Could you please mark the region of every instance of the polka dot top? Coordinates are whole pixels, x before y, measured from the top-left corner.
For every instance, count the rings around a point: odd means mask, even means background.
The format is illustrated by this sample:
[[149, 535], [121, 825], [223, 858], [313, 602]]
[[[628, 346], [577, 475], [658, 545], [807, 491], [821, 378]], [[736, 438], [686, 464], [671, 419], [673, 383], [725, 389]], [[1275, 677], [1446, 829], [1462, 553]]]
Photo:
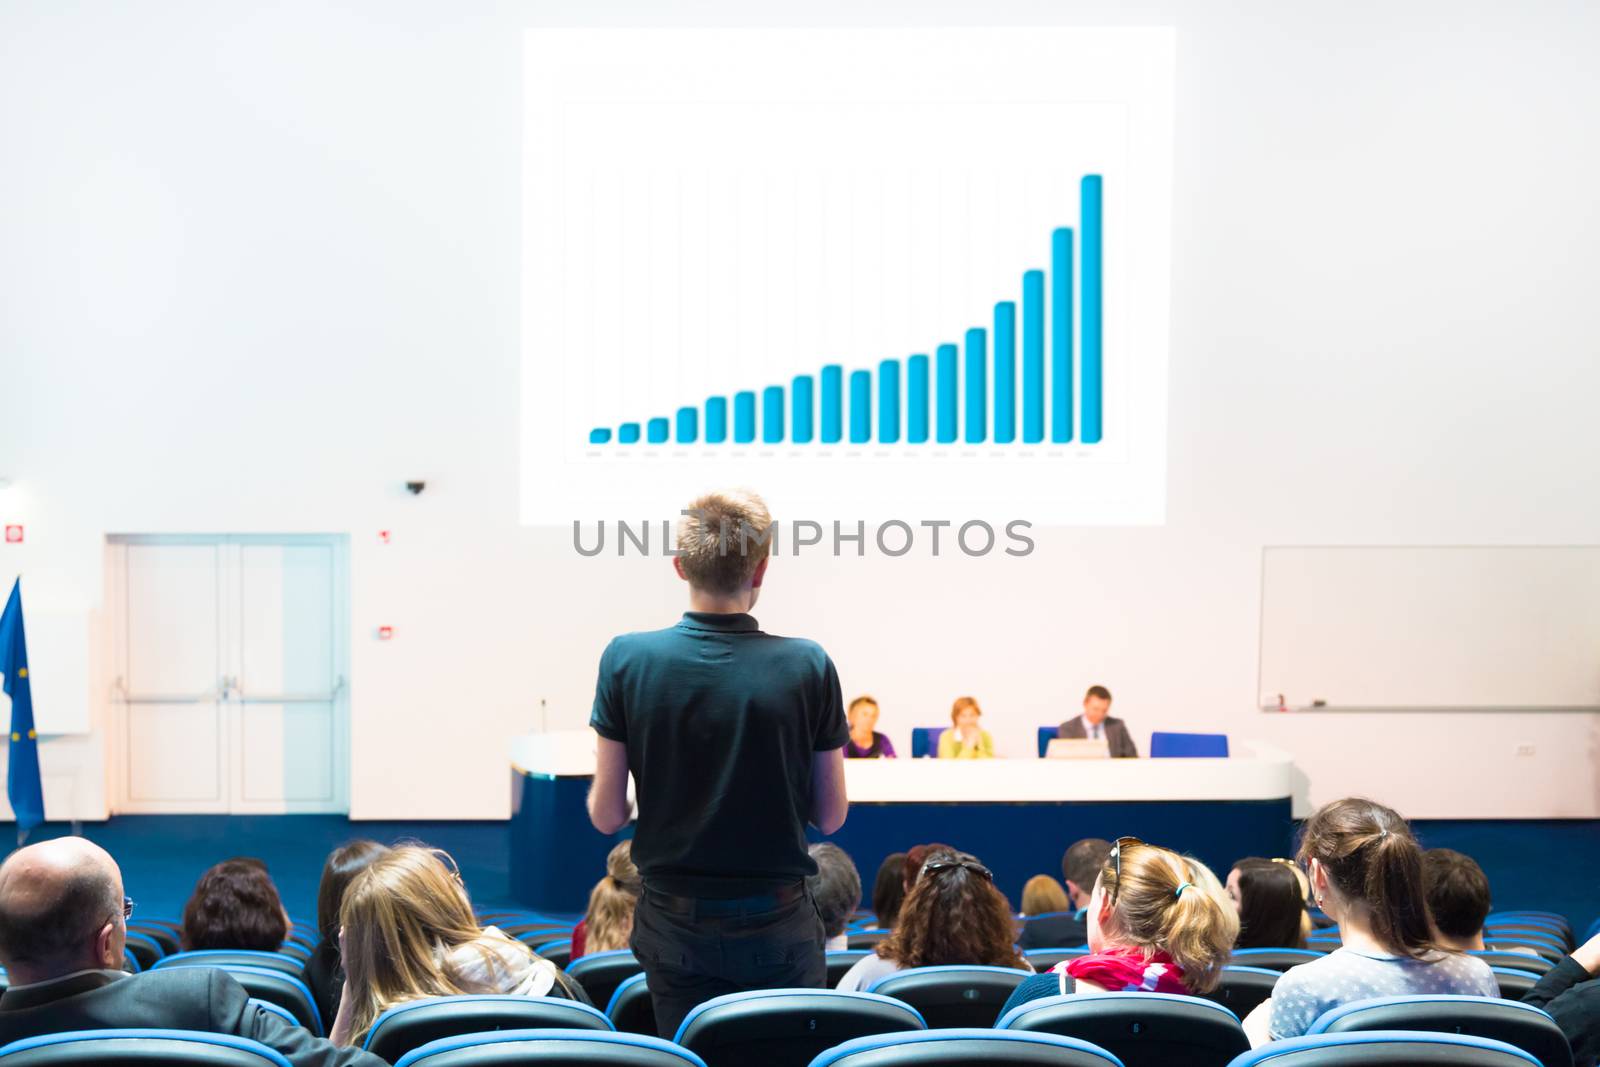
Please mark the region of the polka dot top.
[[1439, 952], [1420, 960], [1397, 956], [1368, 954], [1341, 947], [1323, 958], [1291, 968], [1277, 981], [1270, 1000], [1270, 1038], [1277, 1040], [1304, 1035], [1320, 1015], [1329, 1010], [1354, 1001], [1377, 997], [1431, 994], [1498, 996], [1498, 987], [1490, 967], [1481, 959], [1457, 953]]

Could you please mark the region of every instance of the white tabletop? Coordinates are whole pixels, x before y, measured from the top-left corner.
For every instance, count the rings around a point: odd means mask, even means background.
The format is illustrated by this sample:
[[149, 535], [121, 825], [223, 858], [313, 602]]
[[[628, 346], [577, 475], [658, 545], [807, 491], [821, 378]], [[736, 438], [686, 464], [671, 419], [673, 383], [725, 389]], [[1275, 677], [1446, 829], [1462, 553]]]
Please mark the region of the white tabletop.
[[[1293, 766], [1288, 754], [1255, 742], [1237, 741], [1231, 746], [1236, 755], [1223, 759], [1172, 759], [1066, 760], [1020, 759], [968, 760], [908, 759], [846, 761], [847, 790], [852, 803], [924, 803], [1271, 800], [1292, 796]], [[512, 765], [524, 774], [553, 777], [587, 777], [593, 774], [596, 737], [590, 729], [525, 735], [513, 740]]]

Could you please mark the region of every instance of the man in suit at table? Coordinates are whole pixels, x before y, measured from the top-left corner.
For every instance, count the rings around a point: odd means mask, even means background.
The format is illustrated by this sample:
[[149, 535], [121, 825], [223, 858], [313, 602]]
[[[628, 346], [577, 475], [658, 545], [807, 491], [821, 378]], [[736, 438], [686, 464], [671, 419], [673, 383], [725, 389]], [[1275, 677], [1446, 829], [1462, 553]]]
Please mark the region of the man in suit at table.
[[1137, 758], [1137, 748], [1123, 720], [1108, 716], [1112, 698], [1105, 686], [1095, 685], [1088, 689], [1083, 702], [1084, 713], [1060, 724], [1057, 735], [1059, 739], [1107, 739], [1110, 756], [1114, 758]]

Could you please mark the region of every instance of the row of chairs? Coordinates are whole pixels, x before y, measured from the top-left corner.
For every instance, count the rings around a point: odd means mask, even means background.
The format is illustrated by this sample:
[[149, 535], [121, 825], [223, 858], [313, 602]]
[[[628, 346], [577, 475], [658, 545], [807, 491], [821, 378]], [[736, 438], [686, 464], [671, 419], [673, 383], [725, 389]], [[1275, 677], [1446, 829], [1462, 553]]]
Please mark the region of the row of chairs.
[[[725, 1067], [758, 1061], [769, 1067], [910, 1067], [980, 1063], [1022, 1067], [1045, 1063], [1071, 1067], [1149, 1067], [1178, 1063], [1198, 1067], [1393, 1067], [1425, 1063], [1502, 1067], [1572, 1067], [1566, 1039], [1545, 1013], [1522, 1005], [1471, 997], [1387, 998], [1347, 1005], [1322, 1017], [1308, 1036], [1251, 1050], [1234, 1013], [1199, 999], [1150, 993], [1121, 993], [1048, 998], [1014, 1009], [998, 1026], [928, 1030], [916, 1010], [890, 998], [867, 993], [787, 990], [719, 997], [690, 1013], [674, 1042], [610, 1030], [604, 1016], [583, 1005], [521, 998], [454, 998], [405, 1006], [380, 1017], [367, 1048], [398, 1067], [500, 1067], [511, 1064], [611, 1067]], [[164, 1031], [112, 1031], [56, 1035], [0, 1047], [0, 1067], [120, 1067], [157, 1062], [196, 1067], [288, 1067], [276, 1051], [235, 1038]], [[479, 1031], [438, 1033], [444, 1021], [479, 1025]], [[505, 1015], [513, 1000], [544, 1009]]]

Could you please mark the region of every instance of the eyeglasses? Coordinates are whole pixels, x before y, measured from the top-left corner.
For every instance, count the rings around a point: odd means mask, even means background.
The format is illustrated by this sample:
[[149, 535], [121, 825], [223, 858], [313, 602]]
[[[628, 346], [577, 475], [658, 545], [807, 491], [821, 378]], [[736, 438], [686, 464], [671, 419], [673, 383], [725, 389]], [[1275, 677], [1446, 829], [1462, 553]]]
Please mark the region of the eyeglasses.
[[975, 860], [947, 860], [939, 859], [926, 862], [921, 869], [918, 876], [919, 881], [922, 876], [944, 870], [959, 868], [965, 869], [992, 883], [993, 879], [992, 871]]
[[1125, 836], [1119, 838], [1114, 844], [1109, 856], [1113, 866], [1113, 885], [1111, 889], [1111, 897], [1114, 903], [1120, 885], [1122, 851], [1126, 847], [1141, 846], [1146, 843], [1135, 837]]
[[121, 911], [124, 921], [131, 919], [135, 906], [135, 901], [130, 897], [124, 896]]

